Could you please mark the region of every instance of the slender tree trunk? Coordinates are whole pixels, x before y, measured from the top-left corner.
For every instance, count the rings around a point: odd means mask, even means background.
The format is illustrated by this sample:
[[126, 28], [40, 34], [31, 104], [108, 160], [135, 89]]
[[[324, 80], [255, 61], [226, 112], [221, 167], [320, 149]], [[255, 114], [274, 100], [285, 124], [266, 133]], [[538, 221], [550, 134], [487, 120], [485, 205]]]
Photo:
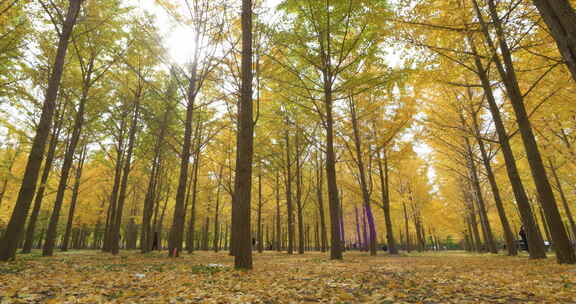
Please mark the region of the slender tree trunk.
[[411, 250], [410, 240], [409, 225], [409, 219], [407, 211], [407, 209], [405, 201], [402, 201], [403, 205], [403, 209], [405, 228], [405, 243], [406, 251], [409, 253]]
[[576, 226], [574, 218], [572, 214], [572, 212], [567, 199], [564, 192], [559, 178], [557, 173], [557, 169], [553, 164], [552, 160], [550, 159], [549, 158], [549, 162], [552, 174], [555, 180], [557, 187], [559, 193], [563, 204], [564, 209], [572, 230], [573, 235], [576, 239]]
[[263, 205], [262, 194], [262, 176], [261, 167], [260, 170], [258, 177], [258, 201], [257, 222], [257, 237], [258, 241], [257, 248], [259, 253], [263, 253], [263, 248], [262, 215], [262, 209]]
[[198, 91], [199, 86], [197, 77], [198, 77], [199, 43], [200, 32], [196, 32], [196, 43], [194, 53], [194, 61], [192, 65], [191, 75], [187, 95], [187, 104], [184, 135], [181, 157], [180, 170], [174, 210], [173, 221], [170, 232], [169, 243], [169, 249], [168, 256], [177, 258], [182, 250], [182, 245], [186, 210], [184, 206], [188, 175], [188, 169], [191, 153], [193, 120], [195, 101]]
[[298, 254], [304, 254], [305, 246], [305, 228], [303, 215], [302, 188], [302, 176], [301, 159], [300, 138], [300, 130], [298, 125], [296, 125], [296, 136], [295, 140], [296, 156], [296, 199], [298, 222]]
[[72, 192], [72, 196], [70, 204], [68, 216], [67, 223], [62, 245], [61, 247], [61, 251], [67, 251], [71, 232], [72, 228], [73, 222], [76, 206], [78, 199], [79, 189], [81, 180], [82, 172], [86, 156], [87, 148], [85, 144], [80, 154], [80, 158], [77, 165], [75, 176], [75, 181]]
[[138, 123], [140, 108], [140, 100], [142, 88], [143, 87], [139, 86], [135, 98], [134, 112], [129, 133], [129, 138], [121, 181], [117, 205], [117, 209], [114, 220], [112, 223], [112, 230], [110, 240], [111, 244], [110, 249], [111, 253], [115, 255], [119, 253], [121, 225], [128, 184], [128, 179], [132, 165], [132, 157], [136, 139], [136, 135], [138, 128]]
[[475, 157], [472, 151], [469, 140], [466, 136], [465, 138], [464, 138], [467, 150], [469, 167], [471, 178], [477, 204], [478, 204], [478, 210], [483, 231], [485, 241], [490, 252], [495, 254], [498, 253], [495, 242], [493, 236], [492, 229], [488, 218], [478, 175], [477, 170], [476, 164], [474, 159]]
[[72, 165], [77, 145], [80, 139], [84, 123], [84, 116], [86, 103], [88, 99], [89, 90], [92, 82], [91, 77], [93, 70], [93, 62], [91, 62], [83, 82], [82, 96], [81, 96], [77, 112], [75, 117], [74, 124], [70, 141], [64, 157], [61, 174], [53, 209], [47, 231], [46, 238], [43, 249], [43, 256], [52, 256], [56, 240], [58, 223], [66, 189], [69, 175]]
[[355, 206], [355, 221], [356, 227], [357, 241], [356, 243], [358, 247], [358, 249], [362, 249], [363, 245], [362, 237], [360, 231], [360, 226], [359, 217], [358, 208], [359, 207]]
[[45, 146], [49, 135], [62, 75], [70, 36], [76, 23], [77, 17], [83, 0], [69, 0], [69, 7], [60, 32], [58, 46], [56, 52], [56, 56], [49, 80], [41, 115], [32, 144], [27, 163], [23, 176], [21, 187], [11, 216], [6, 230], [0, 241], [0, 261], [6, 261], [11, 260], [15, 258], [16, 251], [21, 239], [30, 205], [34, 196], [36, 188], [38, 176], [44, 155]]
[[469, 39], [472, 50], [474, 54], [474, 59], [477, 70], [478, 77], [480, 78], [489, 108], [499, 141], [506, 167], [508, 178], [511, 184], [522, 222], [526, 230], [530, 258], [535, 259], [546, 258], [546, 254], [543, 241], [538, 234], [534, 215], [530, 205], [517, 167], [516, 162], [510, 143], [508, 135], [501, 116], [499, 107], [494, 96], [488, 75], [476, 50], [475, 44], [473, 40]]
[[384, 166], [382, 166], [382, 159], [378, 155], [378, 165], [380, 182], [381, 186], [382, 196], [382, 207], [384, 214], [385, 223], [386, 231], [386, 238], [388, 245], [388, 250], [389, 254], [398, 254], [398, 249], [394, 238], [392, 221], [390, 211], [390, 204], [388, 166], [388, 162], [386, 150], [384, 147], [382, 153], [384, 161]]
[[47, 155], [39, 187], [35, 197], [33, 209], [27, 227], [25, 241], [23, 246], [22, 253], [30, 253], [33, 246], [35, 228], [40, 211], [46, 187], [54, 161], [56, 149], [58, 144], [58, 139], [61, 129], [62, 119], [59, 120], [53, 131], [52, 137], [51, 137]]
[[154, 234], [151, 221], [154, 208], [154, 199], [159, 177], [160, 167], [162, 159], [162, 149], [168, 121], [170, 110], [167, 106], [164, 113], [159, 135], [156, 141], [154, 149], [154, 154], [152, 162], [152, 168], [148, 184], [144, 203], [140, 242], [141, 252], [144, 253], [151, 251]]
[[367, 241], [367, 246], [369, 246], [370, 255], [374, 256], [377, 254], [377, 250], [376, 246], [377, 238], [375, 225], [370, 203], [371, 195], [368, 188], [368, 181], [366, 175], [366, 169], [364, 163], [362, 149], [362, 140], [359, 128], [359, 123], [354, 102], [354, 100], [350, 96], [349, 105], [351, 116], [356, 154], [356, 162], [359, 174], [359, 181], [364, 205], [363, 208], [369, 228], [369, 233]]
[[220, 225], [219, 221], [220, 199], [221, 187], [221, 183], [223, 176], [223, 166], [221, 165], [218, 179], [219, 179], [217, 188], [216, 201], [215, 209], [214, 222], [214, 252], [218, 252], [220, 248], [219, 243], [219, 237], [220, 233], [219, 229]]
[[317, 163], [316, 174], [317, 178], [316, 179], [317, 201], [320, 220], [321, 252], [325, 252], [328, 246], [327, 233], [325, 214], [323, 199], [324, 198], [323, 193], [323, 185], [324, 187], [323, 178], [322, 161], [320, 155], [319, 155]]
[[510, 227], [504, 208], [500, 194], [499, 188], [496, 181], [492, 168], [490, 160], [488, 156], [483, 142], [480, 137], [479, 129], [476, 115], [473, 115], [473, 122], [476, 140], [478, 145], [480, 149], [482, 160], [493, 195], [495, 203], [502, 226], [507, 248], [508, 254], [509, 256], [513, 256], [517, 255], [517, 248], [514, 241], [514, 236]]
[[201, 162], [200, 144], [200, 140], [202, 137], [202, 128], [200, 127], [197, 133], [197, 141], [195, 153], [194, 157], [192, 182], [191, 193], [191, 212], [189, 221], [189, 225], [187, 239], [187, 249], [188, 253], [192, 253], [194, 249], [195, 224], [196, 216], [197, 191], [198, 179], [198, 174]]
[[128, 112], [124, 112], [122, 118], [119, 133], [117, 136], [118, 140], [118, 143], [116, 148], [117, 152], [115, 166], [114, 180], [112, 190], [110, 197], [110, 201], [108, 210], [102, 249], [105, 252], [111, 252], [112, 235], [113, 231], [117, 208], [118, 196], [122, 174], [125, 150], [125, 139], [124, 137], [125, 133], [124, 129], [126, 127]]
[[282, 249], [281, 242], [281, 225], [280, 204], [280, 182], [279, 173], [277, 170], [275, 182], [276, 196], [276, 249], [279, 253]]
[[294, 240], [294, 219], [293, 215], [292, 192], [292, 177], [291, 158], [290, 151], [291, 153], [290, 144], [290, 140], [288, 130], [288, 126], [286, 126], [285, 136], [286, 144], [286, 190], [287, 212], [288, 246], [287, 248], [288, 254], [293, 254]]

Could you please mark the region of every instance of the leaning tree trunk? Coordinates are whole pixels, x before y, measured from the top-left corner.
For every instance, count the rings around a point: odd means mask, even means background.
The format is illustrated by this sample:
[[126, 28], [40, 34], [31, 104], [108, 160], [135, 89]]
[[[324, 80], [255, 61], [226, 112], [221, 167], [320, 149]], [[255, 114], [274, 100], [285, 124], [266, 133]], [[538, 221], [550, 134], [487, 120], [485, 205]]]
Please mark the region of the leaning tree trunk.
[[478, 205], [478, 210], [483, 231], [485, 241], [490, 252], [496, 254], [498, 251], [494, 239], [491, 226], [488, 218], [483, 196], [478, 175], [477, 169], [475, 161], [475, 156], [472, 151], [469, 141], [467, 137], [464, 138], [467, 150], [470, 174], [475, 195], [476, 201]]
[[526, 230], [528, 246], [532, 249], [528, 252], [532, 259], [546, 258], [546, 254], [544, 244], [542, 239], [538, 234], [534, 216], [531, 206], [528, 202], [528, 198], [517, 168], [516, 161], [510, 143], [510, 139], [508, 135], [501, 116], [499, 107], [496, 101], [487, 72], [476, 49], [474, 41], [469, 38], [471, 48], [474, 55], [474, 60], [477, 71], [476, 71], [483, 88], [497, 135], [504, 160], [509, 181], [510, 182], [519, 211], [521, 220]]
[[574, 80], [576, 80], [576, 13], [572, 7], [569, 0], [531, 0], [537, 8], [548, 28], [550, 33], [555, 40], [559, 50]]
[[573, 233], [573, 237], [576, 238], [576, 224], [573, 217], [572, 212], [567, 199], [566, 197], [559, 178], [557, 173], [557, 169], [553, 164], [553, 162], [549, 158], [549, 162], [552, 173], [556, 183], [559, 194], [560, 194], [564, 209], [569, 222]]
[[40, 185], [37, 191], [32, 212], [27, 227], [25, 241], [23, 246], [22, 253], [30, 253], [33, 246], [36, 223], [39, 215], [48, 179], [50, 175], [54, 160], [58, 143], [58, 139], [61, 129], [63, 119], [60, 119], [55, 127], [51, 137], [47, 155], [41, 179]]
[[[498, 56], [494, 56], [497, 69], [504, 83], [508, 97], [513, 109], [521, 136], [533, 179], [541, 201], [543, 209], [548, 221], [558, 263], [572, 264], [576, 263], [576, 255], [572, 247], [561, 218], [553, 193], [552, 188], [549, 182], [541, 156], [524, 103], [524, 97], [519, 86], [511, 52], [506, 40], [500, 17], [498, 15], [496, 6], [494, 0], [487, 0], [492, 23], [494, 24], [499, 44], [499, 50], [502, 57], [503, 65]], [[482, 18], [479, 8], [476, 6], [477, 15], [482, 24], [484, 35], [492, 50], [497, 50], [492, 40], [488, 29]]]
[[6, 261], [14, 259], [17, 248], [20, 243], [30, 205], [34, 196], [36, 188], [38, 176], [44, 155], [45, 146], [49, 135], [62, 75], [70, 36], [76, 23], [78, 14], [83, 0], [69, 0], [69, 7], [59, 36], [59, 40], [54, 63], [51, 73], [39, 122], [36, 129], [36, 134], [33, 140], [26, 167], [23, 176], [22, 182], [14, 208], [6, 230], [0, 241], [2, 245], [0, 248], [0, 261]]
[[72, 135], [65, 154], [61, 172], [61, 174], [53, 209], [46, 234], [46, 239], [43, 248], [42, 256], [52, 256], [56, 240], [58, 223], [66, 189], [69, 175], [72, 165], [77, 145], [80, 139], [84, 123], [85, 106], [88, 99], [88, 95], [91, 83], [91, 76], [93, 69], [93, 64], [90, 64], [86, 77], [83, 82], [83, 88], [78, 109], [76, 115], [72, 132]]
[[508, 254], [509, 256], [513, 256], [517, 255], [517, 246], [515, 245], [514, 238], [502, 201], [499, 190], [486, 149], [480, 135], [480, 132], [476, 115], [473, 115], [473, 122], [475, 137], [481, 153], [482, 160], [492, 192], [494, 200], [502, 226], [506, 243]]

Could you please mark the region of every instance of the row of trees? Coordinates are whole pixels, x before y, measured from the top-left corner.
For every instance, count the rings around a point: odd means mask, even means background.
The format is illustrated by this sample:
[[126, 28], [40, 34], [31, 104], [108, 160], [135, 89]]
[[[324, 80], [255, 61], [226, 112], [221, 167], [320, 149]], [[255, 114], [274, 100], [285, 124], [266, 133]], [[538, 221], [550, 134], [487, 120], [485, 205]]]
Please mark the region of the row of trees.
[[[182, 66], [171, 62], [153, 17], [119, 1], [70, 0], [66, 1], [3, 1], [0, 6], [3, 33], [0, 57], [0, 96], [4, 113], [3, 125], [2, 168], [0, 195], [1, 260], [13, 260], [19, 247], [25, 253], [42, 246], [44, 256], [52, 256], [57, 244], [61, 249], [93, 247], [116, 255], [121, 247], [149, 252], [160, 244], [172, 258], [197, 249], [229, 249], [238, 268], [252, 268], [252, 240], [259, 250], [329, 250], [332, 259], [341, 259], [345, 247], [358, 247], [375, 255], [380, 244], [386, 244], [390, 253], [441, 247], [457, 234], [468, 248], [496, 253], [504, 242], [509, 255], [516, 255], [515, 235], [520, 224], [526, 228], [532, 258], [545, 258], [544, 238], [551, 240], [559, 263], [576, 263], [569, 235], [576, 235], [570, 207], [572, 170], [572, 116], [568, 101], [575, 81], [566, 71], [571, 69], [571, 26], [562, 19], [574, 12], [549, 1], [522, 2], [485, 0], [431, 1], [404, 1], [393, 6], [385, 1], [284, 1], [274, 10], [248, 0], [235, 7], [226, 1], [192, 0], [181, 2], [159, 1], [158, 5], [177, 25], [190, 29], [191, 61]], [[402, 60], [390, 61], [390, 45], [403, 54]], [[561, 196], [562, 208], [557, 205], [554, 191]], [[551, 13], [564, 8], [561, 18]], [[64, 212], [67, 222], [58, 221]]]
[[[558, 178], [559, 164], [564, 163], [567, 171], [569, 161], [563, 157], [564, 151], [550, 149], [548, 145], [557, 140], [570, 151], [571, 142], [567, 116], [573, 109], [565, 100], [574, 84], [566, 69], [570, 67], [570, 55], [563, 50], [560, 54], [551, 45], [556, 40], [562, 50], [566, 39], [548, 33], [547, 24], [552, 32], [557, 30], [542, 10], [546, 5], [569, 7], [568, 1], [534, 1], [540, 13], [530, 3], [488, 0], [420, 2], [404, 9], [417, 12], [402, 21], [403, 40], [419, 49], [424, 49], [431, 56], [422, 60], [423, 64], [436, 64], [438, 68], [424, 72], [434, 83], [426, 82], [431, 99], [426, 111], [427, 139], [435, 149], [438, 167], [445, 176], [443, 195], [458, 200], [466, 238], [478, 248], [482, 247], [493, 253], [497, 252], [494, 229], [487, 210], [491, 206], [495, 207], [501, 232], [509, 255], [516, 255], [515, 237], [509, 217], [516, 218], [526, 230], [531, 258], [546, 258], [544, 239], [552, 243], [559, 263], [576, 263], [574, 251], [565, 222], [575, 233], [570, 204], [562, 187], [563, 181]], [[543, 238], [537, 219], [539, 209], [547, 235]], [[559, 195], [562, 201], [563, 215], [555, 195]], [[553, 138], [554, 129], [565, 136]], [[571, 8], [559, 20], [574, 13]], [[550, 127], [551, 119], [556, 120], [556, 126]], [[481, 238], [477, 226], [478, 220], [481, 228]], [[442, 14], [436, 14], [440, 6]]]

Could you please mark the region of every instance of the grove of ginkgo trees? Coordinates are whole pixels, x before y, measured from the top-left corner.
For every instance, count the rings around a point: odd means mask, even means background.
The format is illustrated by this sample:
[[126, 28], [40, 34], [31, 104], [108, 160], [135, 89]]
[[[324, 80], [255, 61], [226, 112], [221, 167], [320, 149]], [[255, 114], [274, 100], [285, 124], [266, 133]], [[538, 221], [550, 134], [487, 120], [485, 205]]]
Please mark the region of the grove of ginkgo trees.
[[[458, 0], [454, 1], [285, 0], [277, 4], [261, 0], [223, 1], [196, 0], [156, 1], [153, 10], [146, 10], [134, 1], [104, 0], [0, 1], [0, 233], [0, 259], [6, 261], [40, 248], [43, 256], [52, 256], [55, 250], [96, 249], [116, 255], [122, 250], [165, 250], [171, 258], [198, 250], [228, 251], [235, 259], [235, 268], [252, 269], [252, 251], [274, 250], [302, 254], [308, 251], [330, 251], [330, 259], [342, 259], [346, 250], [360, 250], [368, 253], [457, 249], [517, 256], [520, 227], [526, 234], [530, 258], [546, 258], [551, 248], [559, 263], [576, 264], [574, 204], [574, 141], [575, 51], [575, 13], [569, 1]], [[168, 26], [186, 30], [186, 40], [173, 46]], [[187, 43], [187, 62], [181, 63], [170, 57], [171, 51]]]

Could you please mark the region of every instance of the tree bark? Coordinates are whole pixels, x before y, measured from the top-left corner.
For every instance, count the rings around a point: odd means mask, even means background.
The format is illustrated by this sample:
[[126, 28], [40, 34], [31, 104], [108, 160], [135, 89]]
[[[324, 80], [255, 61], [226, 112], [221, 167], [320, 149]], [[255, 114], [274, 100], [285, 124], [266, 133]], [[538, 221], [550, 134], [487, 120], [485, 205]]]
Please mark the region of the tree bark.
[[571, 5], [569, 0], [533, 0], [534, 5], [536, 6], [548, 28], [552, 36], [555, 40], [559, 50], [574, 80], [576, 80], [576, 13]]
[[241, 80], [241, 95], [238, 110], [238, 121], [239, 127], [238, 132], [236, 174], [235, 178], [234, 203], [237, 207], [232, 209], [235, 221], [235, 225], [232, 231], [235, 242], [235, 269], [252, 269], [252, 252], [251, 247], [250, 226], [252, 175], [253, 147], [253, 133], [254, 129], [252, 95], [252, 81], [253, 77], [252, 66], [252, 0], [243, 0], [241, 17], [242, 37]]

